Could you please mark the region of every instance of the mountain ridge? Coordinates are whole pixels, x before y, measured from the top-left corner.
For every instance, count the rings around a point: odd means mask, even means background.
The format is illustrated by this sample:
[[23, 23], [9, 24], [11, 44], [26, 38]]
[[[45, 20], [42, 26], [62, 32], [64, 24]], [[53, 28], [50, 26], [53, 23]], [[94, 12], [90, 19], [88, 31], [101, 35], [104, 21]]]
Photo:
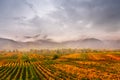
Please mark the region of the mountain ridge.
[[0, 50], [6, 49], [4, 50], [19, 49], [40, 49], [49, 48], [47, 49], [56, 48], [92, 48], [96, 49], [99, 48], [97, 49], [106, 48], [113, 48], [117, 49], [115, 48], [120, 48], [120, 40], [112, 40], [114, 41], [110, 40], [108, 41], [102, 40], [95, 38], [88, 38], [84, 39], [72, 40], [60, 42], [56, 42], [51, 40], [47, 40], [41, 39], [35, 41], [23, 42], [17, 41], [10, 39], [4, 38], [0, 38]]

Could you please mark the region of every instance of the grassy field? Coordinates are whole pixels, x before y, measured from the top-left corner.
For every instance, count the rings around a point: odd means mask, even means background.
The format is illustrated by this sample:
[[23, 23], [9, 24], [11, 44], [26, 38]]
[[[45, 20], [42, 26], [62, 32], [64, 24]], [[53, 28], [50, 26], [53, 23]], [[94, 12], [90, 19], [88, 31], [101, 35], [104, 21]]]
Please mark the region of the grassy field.
[[46, 50], [39, 50], [21, 51], [0, 51], [0, 80], [120, 80], [120, 50], [100, 50], [82, 49], [64, 49], [54, 50], [50, 50], [44, 49]]

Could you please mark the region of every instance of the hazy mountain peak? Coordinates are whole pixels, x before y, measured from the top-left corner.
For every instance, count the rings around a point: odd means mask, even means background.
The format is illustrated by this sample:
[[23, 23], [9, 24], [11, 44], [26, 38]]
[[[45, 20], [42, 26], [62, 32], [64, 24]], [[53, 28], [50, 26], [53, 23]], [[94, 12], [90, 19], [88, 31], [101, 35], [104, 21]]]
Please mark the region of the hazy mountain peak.
[[61, 43], [53, 41], [54, 40], [46, 39], [40, 39], [35, 41], [29, 42], [22, 42], [16, 41], [9, 39], [4, 38], [0, 38], [0, 47], [1, 51], [3, 49], [9, 49], [7, 50], [12, 49], [34, 49], [34, 48], [36, 49], [49, 48], [47, 49], [52, 48], [120, 48], [119, 43], [120, 45], [120, 40], [114, 40], [106, 41], [95, 38], [88, 38], [81, 40], [83, 39], [77, 40], [73, 40], [62, 42]]
[[93, 43], [97, 42], [101, 43], [102, 41], [102, 40], [95, 38], [87, 38], [81, 41], [86, 42], [95, 42]]

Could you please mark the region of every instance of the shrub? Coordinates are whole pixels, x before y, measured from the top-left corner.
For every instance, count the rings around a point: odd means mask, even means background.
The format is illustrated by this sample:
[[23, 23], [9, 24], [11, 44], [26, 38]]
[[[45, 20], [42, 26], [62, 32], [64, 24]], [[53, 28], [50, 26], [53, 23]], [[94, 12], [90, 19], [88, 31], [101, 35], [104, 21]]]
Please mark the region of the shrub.
[[52, 59], [54, 60], [59, 58], [59, 55], [55, 55], [57, 54], [53, 55], [53, 58]]

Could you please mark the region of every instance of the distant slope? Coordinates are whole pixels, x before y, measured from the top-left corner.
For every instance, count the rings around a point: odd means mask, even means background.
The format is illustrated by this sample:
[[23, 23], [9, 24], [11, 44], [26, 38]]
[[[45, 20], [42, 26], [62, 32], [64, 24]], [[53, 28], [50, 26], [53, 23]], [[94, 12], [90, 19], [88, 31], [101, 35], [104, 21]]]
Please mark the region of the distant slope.
[[103, 48], [104, 44], [104, 42], [98, 39], [94, 38], [88, 38], [83, 40], [82, 41], [82, 45], [86, 48]]
[[60, 45], [58, 45], [59, 43], [53, 41], [47, 40], [41, 40], [33, 41], [29, 42], [31, 41], [27, 42], [23, 42], [15, 41], [10, 39], [0, 38], [0, 49], [3, 50], [3, 49], [6, 50], [21, 49], [35, 49], [48, 48], [54, 48]]
[[98, 39], [94, 38], [88, 38], [81, 41], [87, 43], [92, 43], [90, 42], [95, 43], [102, 43], [102, 41]]
[[0, 38], [0, 49], [17, 49], [23, 46], [21, 46], [22, 44], [16, 41], [10, 39]]
[[48, 48], [48, 49], [55, 48], [87, 48], [100, 49], [104, 49], [102, 48], [107, 49], [120, 49], [120, 40], [108, 40], [104, 41], [94, 38], [88, 38], [81, 40], [82, 39], [78, 40], [74, 40], [61, 42], [62, 43], [52, 41], [50, 40], [42, 40], [42, 39], [35, 41], [27, 42], [23, 42], [15, 41], [10, 39], [0, 38], [0, 50], [6, 50], [21, 49], [41, 49], [45, 48], [43, 49]]
[[81, 40], [69, 41], [63, 42], [64, 46], [78, 48], [102, 48], [103, 46], [103, 42], [101, 40], [93, 38], [88, 38], [86, 39]]
[[31, 42], [27, 42], [23, 43], [26, 45], [26, 48], [31, 48], [32, 50], [32, 48], [36, 49], [47, 48], [54, 48], [58, 46], [58, 43], [53, 41], [47, 40], [36, 40], [38, 41]]

